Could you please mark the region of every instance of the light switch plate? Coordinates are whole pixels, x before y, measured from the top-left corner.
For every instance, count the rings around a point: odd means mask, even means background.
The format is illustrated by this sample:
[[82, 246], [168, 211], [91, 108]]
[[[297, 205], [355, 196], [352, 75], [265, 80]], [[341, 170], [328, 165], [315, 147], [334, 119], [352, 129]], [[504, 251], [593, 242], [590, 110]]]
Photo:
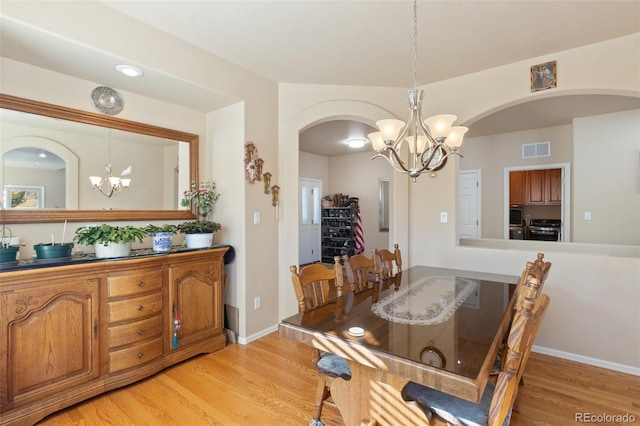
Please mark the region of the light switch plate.
[[254, 224], [260, 224], [261, 218], [260, 212], [254, 212]]
[[448, 216], [447, 212], [441, 212], [440, 215], [440, 222], [443, 223], [447, 223], [448, 221]]

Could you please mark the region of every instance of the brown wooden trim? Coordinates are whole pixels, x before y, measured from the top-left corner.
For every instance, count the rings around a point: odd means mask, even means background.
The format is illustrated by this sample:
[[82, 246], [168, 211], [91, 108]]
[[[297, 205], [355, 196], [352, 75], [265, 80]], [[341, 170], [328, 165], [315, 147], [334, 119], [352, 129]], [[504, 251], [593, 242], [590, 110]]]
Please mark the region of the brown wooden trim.
[[[0, 108], [8, 109], [82, 123], [169, 139], [189, 143], [190, 147], [189, 151], [190, 181], [199, 182], [199, 139], [198, 135], [118, 118], [23, 98], [13, 96], [5, 94], [0, 94]], [[115, 210], [111, 211], [95, 210], [55, 210], [49, 209], [22, 211], [15, 211], [10, 209], [5, 212], [4, 221], [9, 224], [62, 222], [66, 220], [72, 222], [113, 221], [160, 220], [190, 220], [195, 218], [195, 208], [192, 212], [177, 210]]]

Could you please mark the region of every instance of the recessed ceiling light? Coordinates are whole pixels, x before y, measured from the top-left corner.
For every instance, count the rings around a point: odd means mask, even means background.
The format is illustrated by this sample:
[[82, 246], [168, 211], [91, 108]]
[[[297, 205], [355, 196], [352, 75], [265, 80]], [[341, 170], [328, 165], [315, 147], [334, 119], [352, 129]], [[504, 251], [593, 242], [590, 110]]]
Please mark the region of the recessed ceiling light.
[[347, 141], [350, 148], [360, 148], [364, 146], [366, 142], [364, 139], [351, 139]]
[[138, 77], [143, 75], [144, 73], [139, 69], [133, 66], [127, 65], [116, 65], [116, 70], [128, 76], [133, 77]]

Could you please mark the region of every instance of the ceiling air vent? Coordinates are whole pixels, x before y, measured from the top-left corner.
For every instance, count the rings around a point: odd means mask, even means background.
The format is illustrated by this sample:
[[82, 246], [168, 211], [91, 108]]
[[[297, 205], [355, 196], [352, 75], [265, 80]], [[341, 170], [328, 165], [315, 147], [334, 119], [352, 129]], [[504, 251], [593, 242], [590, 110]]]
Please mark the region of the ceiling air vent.
[[541, 143], [523, 144], [522, 147], [522, 158], [526, 158], [549, 157], [550, 155], [550, 142], [539, 142]]

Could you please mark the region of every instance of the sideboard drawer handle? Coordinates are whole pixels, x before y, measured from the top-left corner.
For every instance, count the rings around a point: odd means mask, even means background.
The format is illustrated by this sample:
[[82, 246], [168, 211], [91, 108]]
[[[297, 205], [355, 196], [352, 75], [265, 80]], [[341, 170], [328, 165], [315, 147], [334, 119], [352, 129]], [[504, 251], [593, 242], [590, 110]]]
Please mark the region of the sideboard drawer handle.
[[145, 283], [144, 281], [139, 281], [138, 284], [139, 287], [144, 287]]
[[141, 336], [142, 335], [144, 334], [144, 330], [143, 329], [139, 329], [137, 332], [137, 334]]
[[138, 353], [137, 356], [140, 360], [141, 359], [144, 357], [144, 354], [142, 353]]
[[142, 311], [144, 310], [144, 306], [142, 305], [141, 304], [138, 308], [138, 311]]

